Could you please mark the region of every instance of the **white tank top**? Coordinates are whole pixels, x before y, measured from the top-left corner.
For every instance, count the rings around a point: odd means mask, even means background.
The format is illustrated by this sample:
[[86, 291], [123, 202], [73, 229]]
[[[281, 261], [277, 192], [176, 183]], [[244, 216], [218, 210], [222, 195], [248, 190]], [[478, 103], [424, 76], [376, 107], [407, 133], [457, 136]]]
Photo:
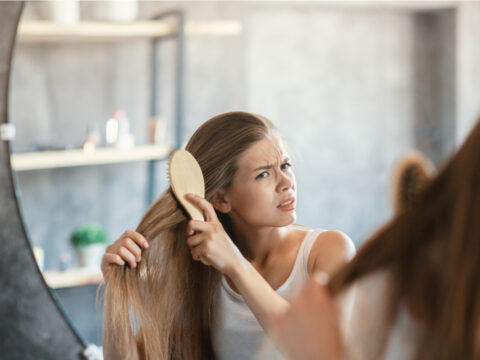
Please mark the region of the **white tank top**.
[[395, 283], [390, 270], [381, 269], [357, 280], [353, 286], [345, 291], [349, 292], [354, 291], [355, 300], [352, 315], [348, 320], [343, 323], [343, 335], [345, 347], [346, 359], [353, 360], [370, 360], [374, 359], [395, 360], [405, 360], [414, 359], [419, 345], [419, 340], [423, 334], [422, 326], [416, 319], [412, 317], [405, 305], [400, 303], [395, 321], [390, 328], [387, 318], [390, 311], [390, 294]]
[[[266, 335], [240, 294], [232, 290], [223, 276], [221, 282], [218, 301], [215, 313], [216, 320], [212, 335], [214, 350], [218, 360], [269, 360], [284, 359], [268, 340]], [[303, 284], [308, 278], [308, 261], [311, 249], [318, 235], [325, 230], [308, 230], [300, 247], [292, 270], [288, 279], [275, 291], [285, 299], [291, 299], [300, 289]]]

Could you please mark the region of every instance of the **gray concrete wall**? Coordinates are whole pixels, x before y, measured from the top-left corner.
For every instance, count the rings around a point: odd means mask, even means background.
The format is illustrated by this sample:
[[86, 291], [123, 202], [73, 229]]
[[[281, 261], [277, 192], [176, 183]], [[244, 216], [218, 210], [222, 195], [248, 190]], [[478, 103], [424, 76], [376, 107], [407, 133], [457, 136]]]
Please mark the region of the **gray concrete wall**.
[[456, 76], [455, 67], [456, 55], [455, 51], [456, 39], [456, 19], [454, 10], [442, 10], [440, 11], [419, 13], [414, 16], [414, 27], [415, 31], [413, 59], [414, 73], [414, 87], [413, 91], [415, 108], [414, 126], [413, 131], [415, 147], [427, 154], [438, 166], [455, 148], [455, 115], [456, 105], [455, 96]]
[[412, 56], [414, 35], [411, 15], [387, 11], [300, 9], [278, 11], [266, 10], [252, 14], [247, 25], [249, 32], [247, 61], [248, 99], [247, 106], [273, 119], [283, 132], [296, 153], [299, 200], [298, 221], [313, 227], [331, 228], [344, 230], [358, 243], [380, 223], [389, 217], [388, 188], [389, 170], [396, 156], [413, 145], [413, 75]]

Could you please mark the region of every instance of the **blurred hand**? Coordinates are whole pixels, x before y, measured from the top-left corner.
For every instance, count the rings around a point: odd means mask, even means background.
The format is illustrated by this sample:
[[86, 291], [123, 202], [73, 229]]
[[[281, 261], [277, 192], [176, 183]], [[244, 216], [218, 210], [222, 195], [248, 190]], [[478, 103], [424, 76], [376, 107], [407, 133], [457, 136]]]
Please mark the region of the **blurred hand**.
[[343, 360], [343, 348], [340, 331], [338, 310], [334, 301], [325, 285], [329, 278], [324, 272], [316, 275], [317, 280], [309, 279], [285, 313], [275, 318], [272, 324], [272, 335], [275, 343], [288, 359], [311, 360], [323, 359], [328, 360]]
[[214, 209], [211, 203], [201, 197], [191, 194], [187, 194], [185, 198], [201, 209], [204, 214], [206, 221], [190, 220], [187, 229], [187, 245], [190, 247], [193, 260], [201, 261], [206, 265], [210, 265], [227, 276], [234, 270], [237, 265], [241, 265], [243, 261], [246, 261], [241, 253], [225, 231], [217, 217]]
[[139, 233], [131, 230], [127, 230], [112, 244], [106, 247], [106, 252], [102, 259], [101, 268], [104, 278], [106, 281], [111, 268], [116, 265], [122, 266], [128, 263], [131, 268], [135, 268], [137, 263], [141, 260], [141, 256], [142, 250], [148, 248], [148, 243], [144, 237]]

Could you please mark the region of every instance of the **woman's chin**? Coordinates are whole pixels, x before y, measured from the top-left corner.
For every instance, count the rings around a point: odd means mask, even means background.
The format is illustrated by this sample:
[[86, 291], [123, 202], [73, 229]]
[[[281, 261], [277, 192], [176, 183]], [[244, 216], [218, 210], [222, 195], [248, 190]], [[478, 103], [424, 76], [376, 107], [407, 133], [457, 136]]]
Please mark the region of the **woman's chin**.
[[286, 213], [282, 217], [282, 224], [278, 226], [288, 226], [294, 224], [296, 221], [296, 212], [294, 211]]

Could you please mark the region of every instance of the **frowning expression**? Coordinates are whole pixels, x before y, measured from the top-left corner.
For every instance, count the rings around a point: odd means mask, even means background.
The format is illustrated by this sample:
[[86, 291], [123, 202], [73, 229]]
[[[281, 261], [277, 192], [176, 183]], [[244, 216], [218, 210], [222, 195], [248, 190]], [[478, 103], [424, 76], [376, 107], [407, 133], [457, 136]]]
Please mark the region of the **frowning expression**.
[[237, 171], [234, 176], [233, 181], [225, 196], [230, 206], [230, 215], [233, 222], [239, 224], [243, 223], [256, 226], [272, 226], [277, 227], [292, 224], [296, 218], [296, 180], [292, 170], [290, 158], [280, 137], [273, 135], [257, 142], [240, 155], [237, 161]]

